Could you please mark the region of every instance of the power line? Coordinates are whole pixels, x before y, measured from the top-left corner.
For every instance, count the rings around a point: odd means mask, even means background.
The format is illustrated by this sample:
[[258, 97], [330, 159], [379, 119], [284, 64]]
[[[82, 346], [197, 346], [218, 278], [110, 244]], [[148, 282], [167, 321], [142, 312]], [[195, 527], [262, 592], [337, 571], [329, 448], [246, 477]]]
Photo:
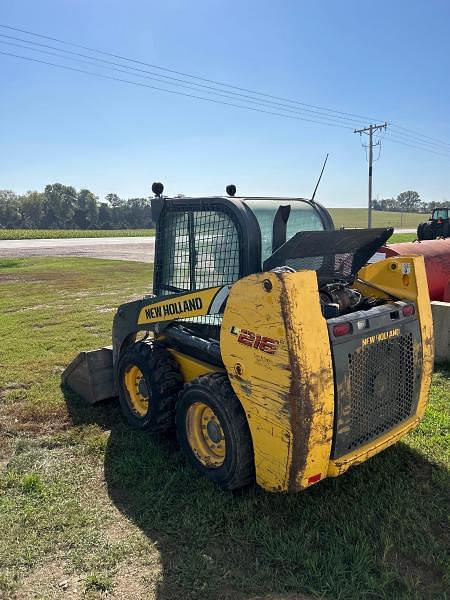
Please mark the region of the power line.
[[407, 141], [423, 144], [427, 147], [430, 147], [446, 151], [450, 151], [450, 145], [443, 142], [439, 143], [423, 139], [417, 136], [414, 136], [398, 131], [396, 127], [394, 130], [394, 134], [398, 137]]
[[250, 106], [242, 105], [197, 95], [159, 87], [130, 80], [120, 78], [109, 75], [102, 74], [73, 67], [50, 62], [6, 52], [0, 51], [0, 55], [8, 56], [36, 63], [42, 64], [67, 70], [87, 74], [96, 77], [107, 79], [137, 86], [165, 92], [186, 97], [203, 100], [209, 102], [253, 111], [291, 119], [323, 125], [348, 129], [348, 127], [340, 124], [309, 119], [298, 116], [263, 109]]
[[[173, 74], [196, 81], [190, 81], [107, 60], [32, 41], [0, 33], [1, 37], [22, 41], [29, 45], [49, 48], [60, 52], [56, 56], [66, 59], [69, 54], [107, 65], [115, 65], [126, 70], [114, 69], [110, 66], [101, 66], [103, 68], [153, 80], [164, 84], [196, 91], [200, 87], [200, 93], [213, 95], [249, 104], [254, 104], [269, 109], [265, 110], [232, 102], [228, 102], [193, 94], [178, 92], [179, 95], [230, 106], [286, 117], [313, 123], [350, 129], [350, 123], [361, 124], [360, 119], [372, 121], [375, 120], [361, 115], [328, 108], [229, 84], [134, 59], [19, 28], [0, 23], [1, 28], [85, 50], [94, 53]], [[394, 123], [389, 123], [389, 127], [399, 131], [393, 131], [398, 138], [393, 139], [390, 134], [385, 139], [421, 150], [445, 156], [442, 152], [450, 151], [450, 144], [436, 138], [425, 135]], [[86, 73], [90, 75], [119, 81], [130, 84], [175, 94], [176, 91], [117, 78], [31, 58], [7, 53], [2, 54], [53, 66]], [[33, 47], [25, 46], [27, 50], [44, 52]], [[313, 114], [314, 119], [302, 117], [305, 113], [308, 117]], [[297, 117], [286, 112], [302, 115]], [[212, 85], [206, 85], [198, 82], [205, 82]], [[77, 60], [89, 65], [86, 61]], [[143, 73], [148, 76], [136, 74]]]
[[[236, 97], [241, 101], [277, 109], [302, 115], [307, 115], [312, 114], [324, 119], [334, 122], [342, 123], [347, 121], [352, 124], [360, 124], [360, 122], [346, 117], [339, 117], [332, 115], [326, 115], [319, 112], [307, 109], [299, 108], [280, 103], [269, 101], [244, 94], [238, 94], [224, 90], [219, 90], [213, 87], [186, 81], [182, 79], [170, 77], [141, 69], [137, 69], [120, 63], [105, 60], [83, 54], [68, 51], [44, 44], [38, 44], [12, 36], [6, 36], [0, 33], [0, 37], [22, 41], [28, 44], [34, 44], [46, 48], [50, 48], [57, 51], [57, 53], [13, 42], [0, 39], [0, 43], [9, 45], [36, 52], [71, 60], [80, 63], [92, 65], [91, 61], [100, 62], [102, 68], [133, 75], [134, 76], [152, 80], [164, 83], [168, 85], [190, 89], [197, 91], [197, 87], [206, 88], [206, 93], [203, 89], [199, 90], [204, 93], [212, 94], [227, 98], [233, 99]], [[83, 60], [69, 56], [65, 56], [65, 54], [73, 55], [89, 59], [89, 61]], [[114, 68], [108, 65], [113, 65], [124, 67], [123, 69]]]
[[347, 112], [336, 110], [283, 97], [273, 95], [242, 87], [202, 77], [161, 66], [130, 58], [109, 52], [67, 41], [57, 38], [6, 25], [0, 23], [0, 27], [6, 29], [23, 33], [33, 36], [78, 48], [103, 55], [141, 65], [166, 72], [228, 88], [266, 97], [271, 99], [290, 103], [331, 113], [370, 121], [379, 120], [365, 116]]
[[450, 148], [446, 148], [439, 146], [432, 146], [426, 145], [422, 142], [416, 141], [415, 139], [405, 138], [402, 137], [396, 132], [392, 133], [388, 133], [385, 139], [398, 141], [399, 143], [403, 143], [412, 147], [415, 147], [424, 151], [442, 155], [443, 156], [450, 156]]
[[[436, 143], [445, 145], [450, 147], [450, 143], [444, 142], [435, 138], [425, 135], [415, 131], [396, 124], [388, 124], [392, 127], [408, 132], [416, 137], [426, 138], [427, 139], [435, 142]], [[405, 135], [409, 135], [407, 134], [402, 134]]]
[[[138, 82], [123, 80], [119, 78], [109, 77], [101, 74], [83, 70], [71, 68], [66, 65], [62, 65], [39, 60], [10, 53], [0, 52], [1, 54], [52, 66], [63, 68], [104, 78], [119, 81], [125, 83], [138, 85]], [[433, 153], [433, 154], [449, 158], [449, 154], [442, 153], [447, 150], [439, 147], [437, 149], [415, 144], [411, 144], [404, 140], [395, 138], [390, 133], [388, 137], [384, 138], [396, 143], [420, 150]], [[336, 125], [331, 116], [325, 120], [316, 120], [301, 118], [299, 116], [298, 120], [324, 125], [340, 126], [341, 128], [350, 129], [339, 122]], [[176, 84], [164, 81], [156, 77], [141, 75], [136, 76], [180, 87], [190, 89], [194, 89], [188, 85]], [[252, 110], [252, 107], [244, 105], [237, 105], [233, 103], [217, 101], [214, 102], [243, 109], [247, 108]], [[260, 110], [260, 112], [288, 118], [291, 116], [277, 111], [272, 111]], [[154, 86], [142, 85], [144, 87], [170, 93], [175, 91]], [[178, 93], [192, 98], [209, 101], [213, 101], [212, 99], [190, 94], [186, 94]], [[0, 40], [0, 43], [4, 43], [26, 49], [35, 50], [22, 45]], [[131, 73], [127, 70], [115, 68], [107, 66], [107, 69], [127, 74]], [[37, 51], [54, 56], [65, 58], [59, 54], [38, 49]], [[290, 110], [281, 106], [280, 110], [301, 114], [300, 110]], [[92, 65], [86, 60], [69, 58], [77, 62]], [[214, 92], [207, 92], [227, 98], [230, 97], [219, 92], [218, 93]], [[272, 108], [270, 105], [266, 105], [256, 101], [251, 102], [255, 104]], [[115, 65], [121, 63], [111, 63]], [[132, 76], [136, 74], [131, 72]], [[250, 102], [245, 100], [243, 102]]]
[[437, 151], [433, 149], [422, 146], [411, 144], [401, 139], [396, 138], [389, 134], [384, 137], [385, 141], [393, 142], [401, 145], [420, 150], [421, 151], [428, 152], [443, 157], [450, 158], [450, 152], [446, 154], [447, 153]]

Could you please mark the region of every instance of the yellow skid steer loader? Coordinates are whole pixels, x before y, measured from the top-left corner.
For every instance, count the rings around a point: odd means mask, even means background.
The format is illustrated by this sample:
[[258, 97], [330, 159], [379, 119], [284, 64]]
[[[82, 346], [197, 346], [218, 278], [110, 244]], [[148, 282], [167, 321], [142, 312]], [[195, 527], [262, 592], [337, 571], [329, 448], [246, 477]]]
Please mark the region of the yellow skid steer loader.
[[299, 491], [328, 477], [337, 476], [388, 447], [417, 426], [424, 413], [428, 398], [433, 364], [432, 320], [423, 258], [401, 256], [370, 263], [371, 258], [392, 233], [392, 229], [334, 230], [330, 214], [316, 202], [297, 198], [236, 198], [231, 185], [227, 196], [203, 198], [163, 198], [161, 185], [154, 185], [153, 216], [157, 223], [153, 294], [118, 307], [113, 326], [113, 347], [80, 354], [64, 373], [63, 381], [91, 402], [118, 394], [123, 413], [132, 427], [153, 432], [176, 428], [181, 449], [194, 467], [224, 489], [236, 489], [255, 481], [266, 490], [284, 492]]

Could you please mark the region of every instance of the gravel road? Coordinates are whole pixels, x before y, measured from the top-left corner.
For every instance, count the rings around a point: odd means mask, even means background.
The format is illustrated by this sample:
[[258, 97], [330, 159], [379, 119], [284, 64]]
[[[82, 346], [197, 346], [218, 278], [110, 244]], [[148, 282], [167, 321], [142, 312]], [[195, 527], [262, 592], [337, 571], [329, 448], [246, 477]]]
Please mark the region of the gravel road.
[[[128, 260], [153, 263], [155, 241], [155, 237], [113, 237], [111, 238], [79, 238], [57, 239], [21, 240], [0, 240], [0, 258], [10, 258], [38, 256], [58, 256], [87, 257], [122, 260]], [[415, 233], [414, 229], [396, 229], [395, 233]]]
[[155, 241], [154, 237], [115, 237], [111, 238], [79, 238], [57, 239], [21, 240], [0, 240], [0, 258], [43, 256], [67, 256], [139, 261], [144, 262], [153, 262]]

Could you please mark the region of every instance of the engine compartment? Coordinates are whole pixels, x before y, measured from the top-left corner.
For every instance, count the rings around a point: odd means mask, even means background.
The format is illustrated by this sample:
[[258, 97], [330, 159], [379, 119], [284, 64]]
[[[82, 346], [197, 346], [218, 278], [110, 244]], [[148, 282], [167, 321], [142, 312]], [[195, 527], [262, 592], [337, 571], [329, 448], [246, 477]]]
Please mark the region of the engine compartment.
[[332, 318], [362, 310], [364, 311], [385, 304], [386, 300], [371, 296], [364, 295], [350, 283], [347, 281], [332, 281], [327, 283], [322, 283], [319, 288], [319, 293], [323, 316], [327, 319]]
[[386, 300], [369, 295], [364, 295], [355, 285], [360, 270], [393, 233], [393, 228], [361, 229], [323, 231], [304, 231], [298, 232], [277, 250], [265, 261], [263, 266], [265, 270], [284, 271], [312, 270], [316, 272], [319, 286], [320, 301], [324, 317], [328, 319], [362, 310], [367, 310], [386, 303]]

